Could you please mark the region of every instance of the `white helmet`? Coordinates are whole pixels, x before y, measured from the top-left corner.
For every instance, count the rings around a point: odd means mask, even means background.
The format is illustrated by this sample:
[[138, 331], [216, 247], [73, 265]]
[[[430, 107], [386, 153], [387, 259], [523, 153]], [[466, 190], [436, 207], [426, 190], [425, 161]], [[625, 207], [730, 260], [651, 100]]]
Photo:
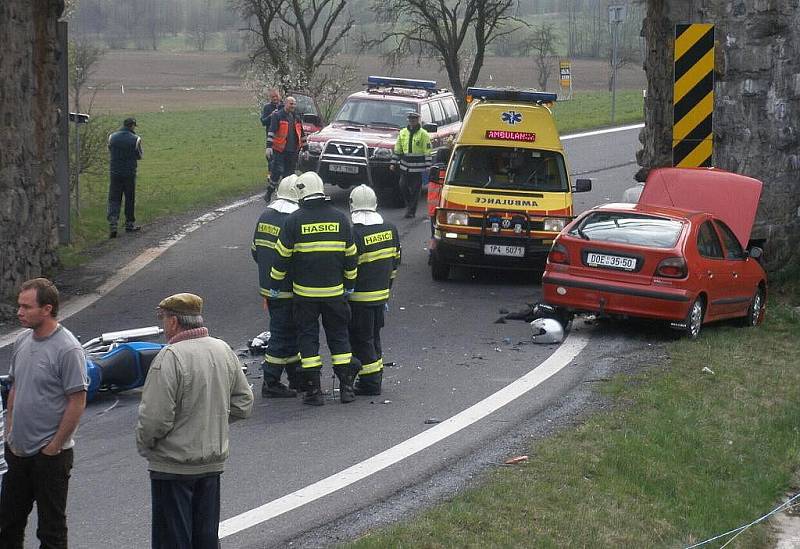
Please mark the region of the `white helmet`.
[[361, 184], [353, 189], [353, 190], [350, 194], [350, 212], [363, 211], [370, 211], [375, 212], [377, 209], [377, 198], [374, 190], [365, 184]]
[[562, 342], [564, 338], [564, 329], [561, 324], [557, 320], [550, 318], [538, 318], [530, 323], [533, 332], [532, 337], [534, 343], [543, 343], [545, 344]]
[[291, 174], [280, 181], [275, 195], [277, 199], [282, 199], [294, 203], [298, 203], [298, 193], [295, 184], [298, 176], [294, 174]]
[[297, 190], [299, 200], [301, 201], [313, 197], [324, 197], [324, 185], [322, 180], [316, 172], [308, 171], [300, 175], [295, 182], [295, 186]]

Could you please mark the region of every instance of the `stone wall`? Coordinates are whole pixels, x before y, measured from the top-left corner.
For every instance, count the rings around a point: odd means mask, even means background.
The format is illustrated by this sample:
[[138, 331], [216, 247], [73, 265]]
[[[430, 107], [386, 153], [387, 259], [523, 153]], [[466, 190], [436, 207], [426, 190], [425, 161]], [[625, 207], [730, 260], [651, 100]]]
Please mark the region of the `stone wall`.
[[754, 239], [764, 239], [768, 266], [772, 270], [800, 263], [800, 167], [800, 0], [648, 0], [648, 9], [643, 28], [648, 47], [645, 69], [648, 76], [648, 92], [646, 102], [646, 127], [639, 136], [644, 148], [637, 155], [640, 165], [647, 167], [671, 165], [672, 100], [674, 27], [676, 23], [714, 23], [716, 42], [715, 107], [714, 114], [714, 166], [763, 180], [765, 185], [753, 235]]
[[59, 143], [58, 132], [60, 93], [57, 87], [58, 64], [66, 53], [59, 51], [57, 40], [57, 20], [63, 9], [63, 0], [1, 0], [0, 5], [0, 76], [0, 202], [0, 316], [14, 309], [7, 302], [13, 299], [18, 285], [26, 279], [48, 273], [56, 264], [57, 229], [56, 216], [55, 154]]

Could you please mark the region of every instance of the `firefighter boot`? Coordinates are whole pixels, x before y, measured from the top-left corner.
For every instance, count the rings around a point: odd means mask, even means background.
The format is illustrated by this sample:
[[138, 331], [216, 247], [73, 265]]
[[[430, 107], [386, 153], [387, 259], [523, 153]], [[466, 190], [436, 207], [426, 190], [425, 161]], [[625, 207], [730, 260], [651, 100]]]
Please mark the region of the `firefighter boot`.
[[353, 357], [349, 365], [335, 366], [333, 371], [340, 382], [340, 399], [341, 403], [349, 403], [355, 401], [355, 396], [353, 384], [356, 376], [361, 367], [361, 363], [357, 358]]
[[289, 388], [299, 393], [303, 391], [303, 382], [301, 369], [298, 362], [292, 364], [286, 365], [286, 370]]
[[306, 390], [303, 400], [303, 404], [315, 406], [320, 406], [324, 405], [324, 396], [321, 389], [320, 369], [319, 368], [303, 370], [302, 374]]
[[272, 364], [265, 360], [261, 365], [263, 372], [263, 380], [261, 392], [263, 398], [296, 398], [297, 392], [289, 388], [280, 381], [283, 369], [281, 365]]
[[377, 396], [381, 394], [382, 376], [383, 372], [380, 371], [373, 374], [363, 375], [359, 377], [354, 386], [354, 394], [362, 396]]

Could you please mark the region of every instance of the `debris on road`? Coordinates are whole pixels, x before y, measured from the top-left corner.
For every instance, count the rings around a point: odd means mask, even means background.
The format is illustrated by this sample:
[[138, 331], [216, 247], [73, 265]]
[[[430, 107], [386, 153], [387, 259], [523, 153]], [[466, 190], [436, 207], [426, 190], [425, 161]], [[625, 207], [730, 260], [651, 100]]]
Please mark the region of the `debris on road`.
[[258, 335], [248, 342], [248, 349], [251, 354], [265, 354], [267, 345], [270, 338], [270, 331], [264, 331]]
[[437, 418], [429, 418], [424, 420], [424, 424], [436, 424], [441, 423], [441, 420]]
[[508, 459], [503, 463], [507, 465], [512, 465], [526, 462], [529, 458], [529, 456], [525, 455], [520, 455]]
[[706, 366], [707, 367], [703, 367], [701, 371], [703, 373], [707, 373], [713, 375], [715, 374], [715, 372]]

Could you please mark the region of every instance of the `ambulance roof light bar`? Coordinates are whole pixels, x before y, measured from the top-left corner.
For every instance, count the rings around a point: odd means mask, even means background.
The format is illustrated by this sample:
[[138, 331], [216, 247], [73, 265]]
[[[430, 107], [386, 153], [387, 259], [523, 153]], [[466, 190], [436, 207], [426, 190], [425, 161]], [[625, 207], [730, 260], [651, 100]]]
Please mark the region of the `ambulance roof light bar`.
[[526, 90], [495, 88], [483, 88], [471, 87], [467, 89], [467, 102], [469, 103], [474, 99], [478, 99], [502, 101], [521, 101], [530, 102], [538, 104], [549, 103], [555, 103], [557, 99], [557, 94], [553, 93], [540, 92], [532, 90]]
[[392, 77], [374, 76], [368, 76], [367, 83], [369, 89], [380, 87], [387, 87], [423, 90], [432, 93], [437, 91], [437, 85], [436, 81], [396, 78]]

